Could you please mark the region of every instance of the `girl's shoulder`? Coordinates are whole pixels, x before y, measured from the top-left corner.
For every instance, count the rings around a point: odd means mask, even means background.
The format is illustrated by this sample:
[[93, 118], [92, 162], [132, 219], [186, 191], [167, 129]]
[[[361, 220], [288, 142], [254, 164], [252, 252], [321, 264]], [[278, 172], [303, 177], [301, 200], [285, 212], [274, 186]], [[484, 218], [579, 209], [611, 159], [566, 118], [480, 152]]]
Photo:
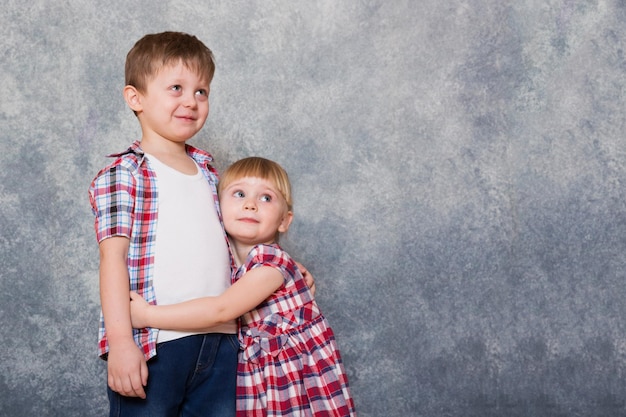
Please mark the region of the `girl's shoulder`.
[[258, 244], [251, 250], [245, 263], [250, 266], [254, 265], [259, 266], [271, 266], [292, 271], [295, 270], [295, 263], [288, 253], [281, 248], [278, 244]]
[[259, 244], [253, 247], [249, 253], [248, 258], [268, 257], [268, 258], [277, 257], [282, 258], [291, 259], [288, 253], [282, 249], [279, 245], [274, 243], [275, 244]]

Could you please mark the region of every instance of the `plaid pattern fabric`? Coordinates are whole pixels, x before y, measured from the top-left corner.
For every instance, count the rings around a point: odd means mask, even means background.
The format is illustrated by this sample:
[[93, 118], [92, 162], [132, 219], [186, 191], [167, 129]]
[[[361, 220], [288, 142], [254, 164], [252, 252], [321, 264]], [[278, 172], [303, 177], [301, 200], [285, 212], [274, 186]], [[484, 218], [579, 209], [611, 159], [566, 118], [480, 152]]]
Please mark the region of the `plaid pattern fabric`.
[[[150, 303], [156, 303], [152, 280], [153, 274], [158, 202], [158, 195], [155, 173], [149, 167], [137, 140], [124, 153], [109, 155], [117, 159], [97, 174], [89, 189], [90, 200], [95, 219], [95, 230], [98, 243], [112, 236], [121, 236], [129, 238], [128, 267], [131, 289], [138, 292]], [[210, 164], [212, 158], [210, 154], [188, 145], [187, 154], [198, 163], [211, 186], [217, 210], [221, 221], [216, 185], [218, 180], [218, 173]], [[147, 359], [156, 355], [156, 347], [157, 329], [133, 329], [135, 340]], [[103, 357], [108, 351], [108, 343], [104, 325], [104, 320], [101, 313], [99, 333], [99, 354]]]
[[284, 283], [274, 294], [255, 309], [241, 317], [239, 338], [242, 350], [238, 366], [237, 391], [237, 416], [328, 416], [343, 417], [356, 415], [346, 375], [332, 329], [320, 311], [295, 263], [278, 245], [259, 245], [251, 251], [246, 261], [233, 276], [234, 282], [251, 269], [262, 266], [278, 268], [284, 276]]

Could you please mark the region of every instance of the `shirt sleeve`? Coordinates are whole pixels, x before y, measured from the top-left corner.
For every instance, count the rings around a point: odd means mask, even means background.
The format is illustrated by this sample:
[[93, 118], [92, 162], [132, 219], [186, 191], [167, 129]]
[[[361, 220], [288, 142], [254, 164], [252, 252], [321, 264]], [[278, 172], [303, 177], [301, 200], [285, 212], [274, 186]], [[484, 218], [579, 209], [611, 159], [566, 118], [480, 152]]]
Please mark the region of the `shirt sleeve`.
[[95, 217], [95, 230], [98, 243], [105, 239], [114, 236], [122, 236], [130, 238], [134, 218], [135, 190], [135, 179], [127, 168], [117, 165], [113, 166], [100, 172], [93, 181], [89, 190], [91, 206]]

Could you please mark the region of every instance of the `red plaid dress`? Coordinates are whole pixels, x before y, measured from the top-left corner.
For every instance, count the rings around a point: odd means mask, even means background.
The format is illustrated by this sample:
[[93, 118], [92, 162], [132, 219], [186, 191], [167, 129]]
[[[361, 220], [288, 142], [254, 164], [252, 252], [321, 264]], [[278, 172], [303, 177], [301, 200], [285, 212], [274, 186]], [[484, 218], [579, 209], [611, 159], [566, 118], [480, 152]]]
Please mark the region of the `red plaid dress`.
[[258, 245], [250, 253], [246, 261], [234, 274], [233, 283], [254, 267], [267, 266], [279, 269], [284, 277], [284, 284], [271, 296], [255, 309], [245, 314], [240, 320], [239, 337], [242, 351], [239, 358], [237, 386], [237, 416], [355, 416], [354, 404], [349, 391], [348, 381], [332, 329], [320, 311], [295, 263], [278, 245]]

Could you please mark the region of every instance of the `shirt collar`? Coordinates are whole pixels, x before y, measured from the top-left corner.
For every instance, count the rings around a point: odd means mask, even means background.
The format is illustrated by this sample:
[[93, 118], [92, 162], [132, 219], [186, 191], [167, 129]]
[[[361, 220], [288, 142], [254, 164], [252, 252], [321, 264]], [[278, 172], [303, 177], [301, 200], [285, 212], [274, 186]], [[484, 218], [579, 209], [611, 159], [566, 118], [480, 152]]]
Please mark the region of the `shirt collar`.
[[[188, 155], [192, 158], [199, 164], [203, 166], [213, 161], [212, 155], [205, 151], [190, 145], [186, 144], [186, 151]], [[144, 155], [144, 152], [141, 148], [141, 142], [137, 140], [127, 149], [121, 153], [117, 153], [109, 155], [111, 157], [119, 157], [128, 154], [134, 154], [140, 158], [138, 159], [143, 159]]]

